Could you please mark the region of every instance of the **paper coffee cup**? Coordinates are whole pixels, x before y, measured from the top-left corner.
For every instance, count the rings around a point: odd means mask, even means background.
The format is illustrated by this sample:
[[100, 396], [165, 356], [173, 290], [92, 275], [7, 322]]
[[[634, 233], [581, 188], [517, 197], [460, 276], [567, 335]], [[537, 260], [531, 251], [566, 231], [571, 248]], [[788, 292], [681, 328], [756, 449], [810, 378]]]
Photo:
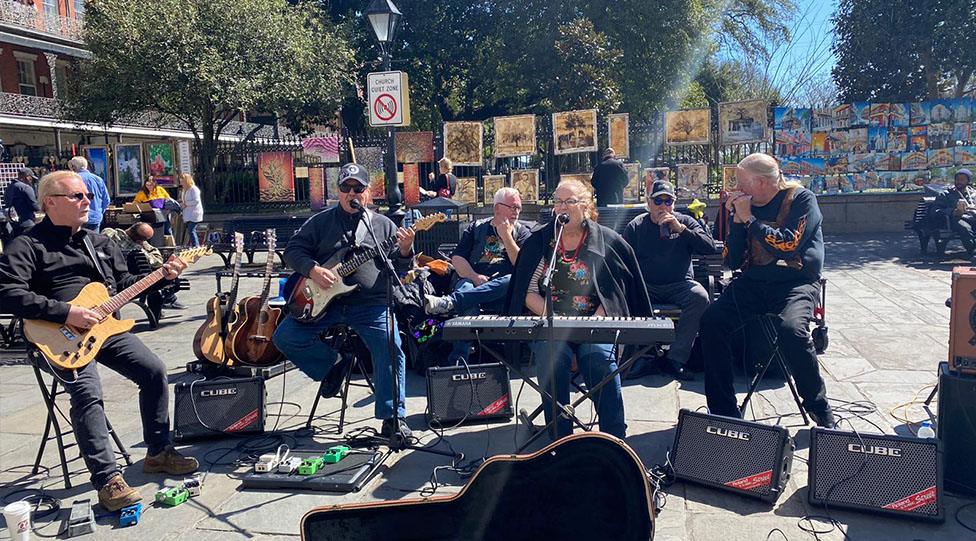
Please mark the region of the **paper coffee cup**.
[[10, 537], [13, 541], [28, 541], [31, 537], [30, 517], [31, 509], [31, 505], [24, 501], [19, 501], [6, 505], [3, 509], [3, 513], [8, 529]]

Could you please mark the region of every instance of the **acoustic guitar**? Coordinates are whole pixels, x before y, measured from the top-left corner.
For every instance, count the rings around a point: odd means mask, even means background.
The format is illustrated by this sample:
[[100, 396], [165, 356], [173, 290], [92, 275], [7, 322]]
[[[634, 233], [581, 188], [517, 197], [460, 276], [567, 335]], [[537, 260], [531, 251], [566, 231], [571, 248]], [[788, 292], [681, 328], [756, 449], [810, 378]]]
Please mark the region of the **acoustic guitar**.
[[[348, 247], [341, 249], [334, 254], [322, 266], [331, 270], [340, 279], [327, 289], [316, 284], [310, 279], [298, 273], [292, 274], [286, 282], [285, 289], [288, 300], [286, 308], [291, 316], [301, 322], [312, 322], [323, 316], [330, 303], [335, 299], [349, 294], [359, 288], [358, 284], [349, 284], [344, 280], [352, 275], [362, 265], [374, 259], [380, 253], [391, 252], [398, 239], [393, 235], [381, 243], [380, 248]], [[446, 221], [445, 213], [435, 213], [417, 220], [411, 229], [418, 232], [427, 230], [437, 223]]]
[[[24, 320], [24, 335], [43, 355], [51, 364], [66, 370], [78, 370], [94, 360], [106, 340], [111, 337], [129, 331], [134, 325], [134, 320], [119, 320], [112, 315], [133, 299], [164, 278], [163, 269], [158, 268], [121, 292], [110, 298], [105, 284], [98, 282], [90, 282], [67, 304], [88, 308], [99, 313], [102, 319], [90, 329], [85, 330], [63, 323], [57, 323], [41, 320]], [[188, 265], [193, 263], [201, 257], [213, 253], [208, 245], [181, 251], [177, 256]]]
[[318, 541], [356, 539], [381, 539], [385, 541], [522, 540], [526, 541], [580, 539], [584, 540], [645, 541], [653, 538], [654, 526], [652, 491], [643, 465], [633, 450], [622, 440], [602, 433], [590, 432], [568, 436], [531, 455], [493, 456], [483, 463], [457, 495], [413, 499], [323, 506], [310, 510], [301, 520], [302, 541]]
[[233, 364], [225, 352], [225, 341], [227, 333], [227, 324], [231, 310], [236, 304], [240, 275], [239, 276], [244, 244], [244, 234], [235, 231], [233, 244], [235, 249], [230, 291], [227, 295], [217, 294], [208, 301], [206, 309], [207, 317], [195, 334], [193, 342], [194, 355], [200, 360], [229, 365]]
[[228, 334], [225, 345], [232, 360], [244, 364], [262, 366], [277, 363], [283, 356], [272, 342], [274, 332], [281, 318], [282, 312], [280, 308], [269, 307], [269, 296], [272, 279], [275, 253], [276, 233], [274, 229], [267, 229], [265, 234], [268, 248], [268, 253], [261, 296], [245, 297], [240, 301], [231, 317]]

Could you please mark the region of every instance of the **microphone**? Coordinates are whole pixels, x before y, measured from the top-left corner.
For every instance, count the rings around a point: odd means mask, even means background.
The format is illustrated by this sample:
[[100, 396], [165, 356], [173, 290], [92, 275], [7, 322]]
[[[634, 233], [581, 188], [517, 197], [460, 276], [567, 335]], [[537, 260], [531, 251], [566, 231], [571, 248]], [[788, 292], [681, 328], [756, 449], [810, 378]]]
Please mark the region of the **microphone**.
[[562, 213], [556, 216], [555, 223], [558, 225], [564, 225], [569, 223], [570, 219], [569, 215], [566, 213]]
[[354, 209], [357, 210], [361, 211], [362, 207], [361, 203], [357, 200], [354, 199], [349, 201], [349, 206]]

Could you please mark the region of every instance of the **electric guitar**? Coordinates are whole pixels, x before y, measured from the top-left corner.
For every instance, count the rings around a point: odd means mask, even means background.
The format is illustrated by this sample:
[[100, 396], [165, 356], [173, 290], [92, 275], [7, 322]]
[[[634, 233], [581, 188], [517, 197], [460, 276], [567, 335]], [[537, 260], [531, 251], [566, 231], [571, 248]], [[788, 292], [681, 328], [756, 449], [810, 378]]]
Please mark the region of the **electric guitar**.
[[225, 342], [227, 325], [230, 313], [236, 304], [240, 277], [239, 275], [244, 245], [244, 233], [234, 232], [234, 250], [235, 250], [230, 292], [226, 295], [220, 294], [214, 296], [208, 301], [206, 311], [207, 315], [206, 319], [196, 332], [193, 343], [194, 354], [200, 361], [209, 361], [214, 363], [231, 365], [232, 361], [228, 359], [225, 349]]
[[[292, 274], [286, 282], [285, 289], [288, 300], [286, 307], [290, 315], [300, 322], [312, 322], [323, 316], [330, 303], [335, 299], [353, 292], [360, 286], [346, 283], [344, 279], [355, 273], [360, 266], [373, 259], [380, 253], [388, 253], [398, 241], [394, 234], [380, 244], [379, 248], [366, 248], [348, 247], [339, 250], [322, 266], [331, 270], [339, 279], [330, 287], [326, 289], [316, 284], [310, 279], [298, 273]], [[446, 221], [446, 215], [442, 213], [435, 213], [417, 220], [411, 228], [416, 231], [426, 231], [435, 224]]]
[[268, 253], [261, 296], [246, 297], [239, 302], [233, 313], [225, 346], [232, 360], [240, 363], [260, 366], [273, 364], [281, 360], [282, 356], [272, 342], [272, 337], [280, 319], [282, 312], [280, 308], [269, 307], [269, 296], [272, 279], [275, 253], [276, 234], [274, 229], [266, 229], [266, 238]]
[[[51, 364], [66, 370], [76, 370], [85, 366], [95, 359], [105, 341], [110, 337], [129, 331], [134, 325], [134, 320], [119, 320], [114, 317], [113, 313], [165, 277], [161, 267], [121, 292], [110, 298], [105, 284], [98, 282], [90, 282], [67, 304], [88, 308], [101, 314], [101, 320], [88, 330], [82, 329], [63, 323], [55, 323], [43, 320], [25, 320], [23, 331], [27, 339], [32, 342]], [[181, 251], [177, 257], [187, 264], [192, 264], [201, 257], [213, 253], [208, 245]]]

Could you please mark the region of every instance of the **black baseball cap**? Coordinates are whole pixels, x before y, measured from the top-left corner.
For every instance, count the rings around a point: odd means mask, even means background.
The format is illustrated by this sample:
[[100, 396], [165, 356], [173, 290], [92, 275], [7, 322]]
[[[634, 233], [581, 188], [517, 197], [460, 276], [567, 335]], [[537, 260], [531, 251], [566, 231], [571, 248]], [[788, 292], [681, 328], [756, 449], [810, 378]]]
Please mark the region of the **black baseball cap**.
[[26, 167], [21, 167], [17, 173], [18, 178], [27, 178], [36, 179], [36, 176], [30, 168]]
[[673, 185], [669, 181], [663, 180], [658, 180], [653, 182], [650, 195], [648, 197], [649, 199], [663, 195], [668, 195], [675, 199], [675, 193]]
[[369, 186], [369, 178], [368, 173], [365, 167], [361, 165], [353, 163], [349, 163], [342, 166], [339, 173], [338, 183], [341, 184], [347, 180], [352, 179], [356, 181], [364, 187]]

